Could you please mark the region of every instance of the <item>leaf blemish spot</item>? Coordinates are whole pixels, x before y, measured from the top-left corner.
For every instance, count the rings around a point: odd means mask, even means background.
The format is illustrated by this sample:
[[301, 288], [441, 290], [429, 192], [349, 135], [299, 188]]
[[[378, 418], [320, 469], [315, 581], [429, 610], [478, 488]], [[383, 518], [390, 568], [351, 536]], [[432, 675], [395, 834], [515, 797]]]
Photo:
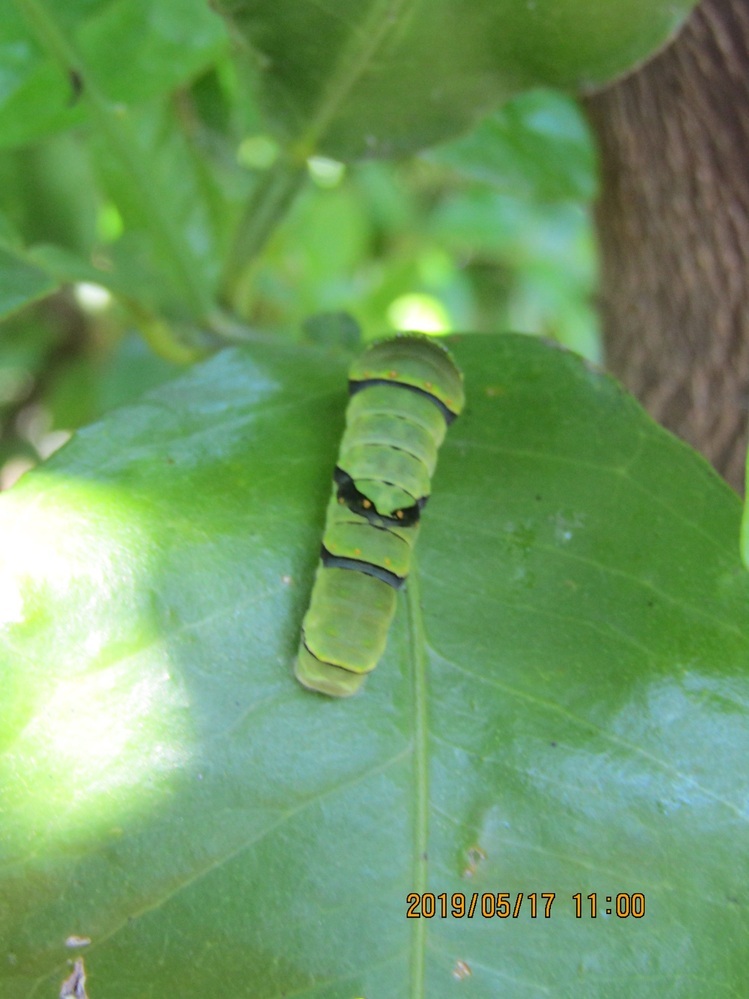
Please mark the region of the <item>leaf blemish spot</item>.
[[75, 961], [72, 973], [62, 984], [59, 995], [60, 999], [88, 999], [85, 987], [85, 983], [86, 977], [83, 959], [79, 958]]
[[457, 960], [451, 972], [453, 978], [459, 981], [471, 977], [472, 971], [469, 965], [465, 961]]
[[91, 943], [91, 938], [83, 936], [72, 934], [65, 939], [65, 946], [69, 948], [76, 948], [86, 946]]
[[467, 853], [467, 865], [462, 873], [465, 878], [474, 878], [479, 865], [487, 859], [486, 853], [477, 844], [468, 848]]

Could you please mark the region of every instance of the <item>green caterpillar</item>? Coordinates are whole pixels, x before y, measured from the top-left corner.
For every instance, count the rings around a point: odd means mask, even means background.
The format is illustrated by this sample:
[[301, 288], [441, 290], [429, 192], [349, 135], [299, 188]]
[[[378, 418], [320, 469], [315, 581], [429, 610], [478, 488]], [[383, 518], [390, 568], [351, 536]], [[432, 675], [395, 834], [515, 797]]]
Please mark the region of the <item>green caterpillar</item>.
[[382, 656], [396, 605], [396, 594], [407, 578], [421, 512], [430, 494], [430, 482], [447, 426], [462, 410], [464, 403], [463, 377], [448, 351], [434, 340], [421, 335], [407, 334], [373, 344], [352, 366], [349, 373], [350, 397], [320, 555], [309, 608], [305, 617], [295, 671], [302, 685], [335, 697], [354, 694]]

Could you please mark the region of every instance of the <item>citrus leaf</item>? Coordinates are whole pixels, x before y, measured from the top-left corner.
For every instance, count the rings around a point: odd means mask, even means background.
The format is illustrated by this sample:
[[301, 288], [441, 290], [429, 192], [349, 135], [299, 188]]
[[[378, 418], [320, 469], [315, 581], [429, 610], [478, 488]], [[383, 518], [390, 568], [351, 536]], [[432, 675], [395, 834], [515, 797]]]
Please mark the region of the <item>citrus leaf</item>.
[[219, 0], [218, 5], [255, 50], [269, 116], [280, 134], [307, 155], [319, 149], [342, 160], [409, 153], [466, 131], [481, 115], [518, 91], [539, 85], [583, 88], [602, 83], [631, 68], [665, 43], [694, 5], [694, 0], [552, 0], [519, 3], [515, 0], [367, 0], [355, 4], [342, 0], [324, 3], [285, 5], [262, 0]]
[[[294, 994], [318, 999], [573, 996], [657, 997], [737, 996], [746, 980], [746, 826], [749, 676], [749, 578], [738, 556], [740, 501], [698, 456], [655, 425], [617, 385], [571, 355], [530, 337], [462, 337], [452, 348], [465, 371], [468, 403], [442, 448], [412, 575], [382, 661], [358, 696], [343, 702], [306, 692], [293, 680], [292, 665], [316, 560], [345, 404], [345, 364], [316, 348], [261, 346], [225, 352], [88, 428], [0, 500], [2, 650], [0, 926], [3, 993], [18, 999], [55, 995], [70, 972], [66, 938], [91, 938], [84, 956], [90, 999], [179, 994], [186, 999]], [[407, 894], [434, 892], [435, 917], [407, 919]], [[491, 916], [503, 891], [517, 914]], [[606, 915], [606, 908], [632, 911], [644, 901], [644, 916]]]

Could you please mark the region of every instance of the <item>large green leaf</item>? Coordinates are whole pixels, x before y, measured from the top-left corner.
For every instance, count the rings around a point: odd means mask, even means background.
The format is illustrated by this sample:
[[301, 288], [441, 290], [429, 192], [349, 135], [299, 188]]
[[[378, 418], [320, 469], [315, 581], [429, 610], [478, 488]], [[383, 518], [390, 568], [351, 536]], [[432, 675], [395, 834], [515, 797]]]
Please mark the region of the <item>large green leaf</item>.
[[[462, 337], [454, 347], [466, 375], [468, 405], [443, 447], [412, 576], [381, 663], [360, 695], [345, 703], [303, 691], [290, 671], [312, 578], [345, 402], [345, 364], [320, 350], [270, 346], [228, 351], [80, 433], [63, 451], [6, 495], [0, 504], [2, 646], [0, 927], [2, 996], [54, 997], [67, 970], [64, 942], [71, 933], [92, 938], [85, 958], [91, 999], [179, 995], [185, 999], [296, 996], [336, 999], [410, 997], [736, 997], [747, 979], [747, 825], [749, 725], [749, 578], [738, 558], [739, 500], [698, 456], [657, 427], [618, 386], [571, 355], [529, 337]], [[423, 891], [480, 894], [474, 918], [406, 919], [406, 895]], [[524, 893], [516, 919], [479, 916], [483, 893]], [[606, 896], [640, 892], [646, 897], [644, 918], [606, 916]], [[529, 913], [531, 892], [556, 892], [549, 918]], [[599, 915], [591, 919], [586, 896], [596, 892]], [[573, 895], [580, 892], [584, 915], [576, 919]]]
[[506, 0], [330, 0], [325, 3], [278, 3], [273, 0], [218, 0], [217, 4], [234, 22], [258, 53], [266, 104], [277, 129], [304, 154], [319, 148], [344, 160], [364, 156], [390, 156], [410, 152], [465, 131], [481, 114], [519, 90], [538, 85], [584, 87], [611, 79], [649, 56], [667, 40], [694, 5], [694, 0]]

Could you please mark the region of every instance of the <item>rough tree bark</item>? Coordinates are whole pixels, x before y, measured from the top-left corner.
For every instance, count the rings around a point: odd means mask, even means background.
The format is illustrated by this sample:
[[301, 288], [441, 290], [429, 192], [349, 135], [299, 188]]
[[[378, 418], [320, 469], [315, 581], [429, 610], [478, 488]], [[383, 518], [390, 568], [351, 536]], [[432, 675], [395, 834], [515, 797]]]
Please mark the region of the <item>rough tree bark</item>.
[[602, 258], [602, 307], [608, 367], [636, 394], [659, 421], [705, 454], [736, 489], [743, 488], [749, 382], [749, 3], [745, 0], [703, 0], [675, 41], [656, 58], [628, 78], [586, 100], [586, 109], [600, 142], [603, 192], [596, 212]]

